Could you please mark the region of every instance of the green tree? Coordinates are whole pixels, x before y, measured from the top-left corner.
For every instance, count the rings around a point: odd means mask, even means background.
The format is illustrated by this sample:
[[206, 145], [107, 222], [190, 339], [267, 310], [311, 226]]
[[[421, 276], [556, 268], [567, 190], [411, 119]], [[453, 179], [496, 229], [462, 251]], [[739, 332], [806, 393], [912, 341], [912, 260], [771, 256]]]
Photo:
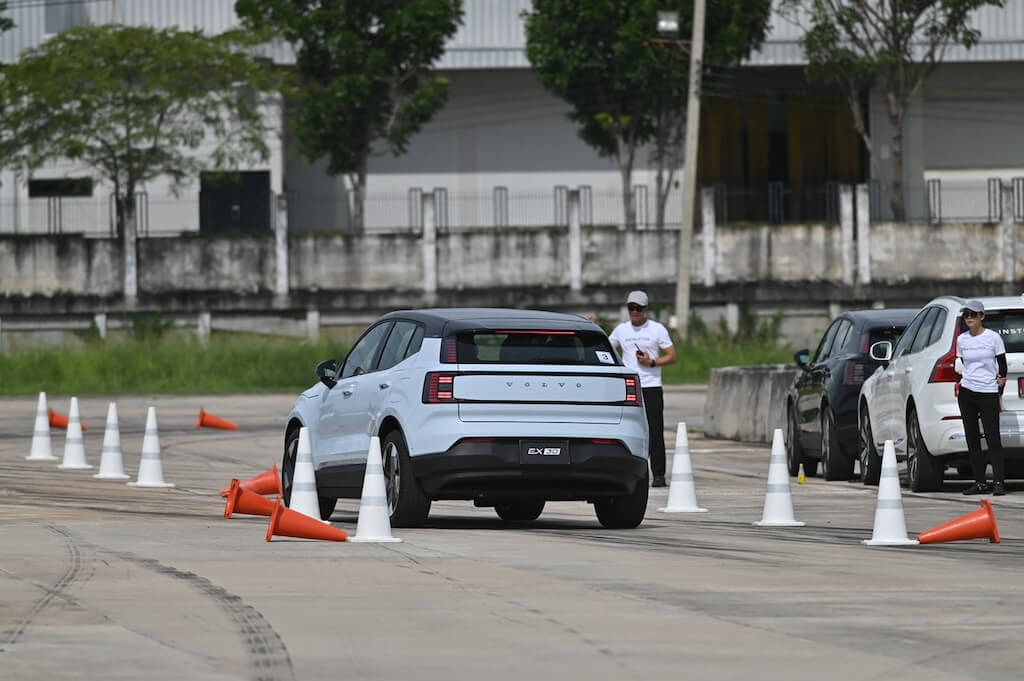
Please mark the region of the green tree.
[[[658, 11], [677, 11], [680, 17], [679, 36], [689, 36], [693, 11], [692, 0], [533, 0], [533, 11], [526, 14], [527, 55], [543, 85], [573, 106], [568, 118], [578, 124], [580, 137], [602, 155], [617, 160], [622, 181], [624, 214], [629, 227], [636, 223], [631, 197], [631, 177], [637, 153], [641, 146], [653, 141], [653, 158], [657, 166], [658, 225], [663, 226], [668, 191], [681, 158], [688, 87], [688, 57], [679, 41], [657, 41], [656, 27]], [[731, 65], [749, 54], [764, 38], [771, 9], [771, 0], [722, 0], [709, 5], [705, 29], [704, 64]]]
[[344, 174], [354, 197], [353, 228], [363, 230], [365, 223], [365, 191], [369, 156], [384, 145], [395, 157], [405, 152], [410, 138], [446, 104], [448, 80], [430, 74], [431, 64], [442, 56], [447, 39], [455, 33], [462, 19], [461, 0], [404, 0], [400, 2], [377, 0], [236, 0], [235, 11], [248, 26], [271, 31], [295, 46], [297, 67], [301, 80], [295, 125], [297, 141], [302, 154], [311, 162], [327, 156], [327, 172], [332, 175]]
[[266, 140], [276, 132], [275, 122], [264, 107], [266, 100], [258, 93], [276, 93], [280, 87], [280, 76], [270, 65], [250, 54], [256, 37], [238, 31], [210, 37], [196, 31], [91, 24], [68, 30], [23, 53], [18, 62], [4, 68], [0, 121], [1, 147], [6, 158], [33, 168], [56, 159], [80, 160], [113, 185], [118, 233], [125, 239], [125, 270], [134, 269], [136, 249], [135, 193], [148, 181], [167, 176], [176, 189], [193, 180], [203, 168], [233, 168], [269, 156]]
[[[903, 221], [906, 216], [903, 180], [903, 125], [909, 102], [921, 89], [927, 77], [940, 63], [947, 47], [956, 44], [969, 48], [978, 42], [981, 33], [970, 24], [971, 12], [985, 5], [1003, 7], [1003, 0], [890, 0], [886, 2], [863, 2], [859, 0], [785, 0], [785, 8], [801, 22], [806, 22], [805, 33], [801, 41], [809, 63], [810, 76], [841, 87], [851, 109], [856, 130], [867, 147], [875, 173], [882, 179], [895, 220]], [[878, 156], [878, 141], [869, 131], [861, 101], [863, 91], [877, 84], [884, 97], [891, 133], [891, 177], [884, 178]]]
[[8, 2], [4, 1], [0, 1], [0, 33], [7, 31], [14, 27], [14, 23], [12, 19], [5, 14], [8, 9]]

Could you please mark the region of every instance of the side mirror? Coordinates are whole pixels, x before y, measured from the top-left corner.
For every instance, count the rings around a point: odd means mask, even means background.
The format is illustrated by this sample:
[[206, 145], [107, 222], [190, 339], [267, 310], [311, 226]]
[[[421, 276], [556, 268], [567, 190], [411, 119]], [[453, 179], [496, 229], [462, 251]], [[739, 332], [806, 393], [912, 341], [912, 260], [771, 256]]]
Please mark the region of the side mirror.
[[893, 346], [891, 341], [880, 341], [871, 345], [869, 351], [869, 356], [874, 360], [888, 363], [892, 358]]
[[807, 368], [810, 359], [809, 350], [807, 349], [803, 349], [796, 352], [793, 356], [794, 361], [800, 368], [805, 369]]
[[319, 363], [316, 367], [316, 373], [320, 381], [329, 388], [334, 388], [337, 383], [338, 368], [336, 360], [332, 359], [328, 359]]

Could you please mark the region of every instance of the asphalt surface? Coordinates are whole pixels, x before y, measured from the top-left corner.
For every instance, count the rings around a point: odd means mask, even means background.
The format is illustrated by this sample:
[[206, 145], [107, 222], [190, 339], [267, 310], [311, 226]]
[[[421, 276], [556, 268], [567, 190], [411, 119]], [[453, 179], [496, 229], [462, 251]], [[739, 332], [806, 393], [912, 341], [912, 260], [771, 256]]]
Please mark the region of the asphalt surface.
[[[36, 399], [0, 399], [0, 678], [6, 681], [29, 679], [259, 679], [279, 681], [329, 679], [670, 679], [1011, 679], [1020, 677], [1024, 616], [1021, 564], [1024, 553], [1024, 484], [1011, 483], [1011, 495], [993, 500], [1003, 543], [975, 541], [902, 548], [868, 548], [860, 543], [872, 535], [876, 490], [853, 482], [825, 482], [816, 478], [790, 488], [799, 528], [756, 528], [764, 503], [769, 447], [701, 438], [704, 394], [700, 388], [666, 392], [666, 437], [671, 448], [679, 420], [687, 423], [698, 498], [706, 514], [663, 514], [668, 490], [653, 490], [646, 520], [636, 531], [604, 530], [586, 503], [550, 503], [536, 524], [507, 527], [491, 511], [463, 502], [435, 502], [427, 528], [395, 530], [399, 544], [355, 544], [283, 539], [265, 542], [267, 518], [238, 516], [225, 521], [218, 491], [231, 477], [247, 478], [280, 461], [283, 419], [294, 395], [118, 398], [126, 473], [136, 475], [148, 405], [157, 407], [163, 471], [173, 490], [141, 489], [91, 478], [94, 471], [58, 471], [56, 463], [28, 462]], [[952, 481], [941, 494], [903, 494], [907, 528], [914, 534], [978, 508], [977, 499], [959, 495], [967, 481]], [[87, 459], [97, 467], [108, 398], [81, 398]], [[194, 429], [199, 407], [240, 424], [238, 432]], [[332, 523], [354, 535], [359, 502], [341, 501]], [[50, 406], [67, 413], [67, 396], [50, 396]], [[63, 432], [53, 431], [54, 454], [63, 455]]]

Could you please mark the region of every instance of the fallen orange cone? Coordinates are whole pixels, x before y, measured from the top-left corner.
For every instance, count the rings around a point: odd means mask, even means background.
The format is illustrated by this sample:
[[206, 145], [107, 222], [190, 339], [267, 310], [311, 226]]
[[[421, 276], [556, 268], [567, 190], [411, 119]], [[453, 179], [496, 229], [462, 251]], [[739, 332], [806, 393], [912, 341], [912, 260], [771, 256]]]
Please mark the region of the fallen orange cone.
[[1000, 543], [1000, 538], [991, 502], [986, 499], [980, 500], [981, 508], [973, 511], [919, 534], [918, 539], [921, 544], [957, 541], [975, 539], [989, 539], [991, 543]]
[[[68, 417], [55, 411], [51, 407], [48, 410], [49, 423], [51, 427], [65, 429], [69, 426], [69, 421]], [[83, 432], [87, 430], [86, 424], [80, 423]]]
[[237, 479], [233, 479], [227, 497], [224, 513], [224, 518], [229, 518], [235, 513], [270, 516], [274, 510], [274, 501], [241, 486]]
[[199, 414], [196, 430], [206, 427], [228, 430], [238, 430], [237, 424], [222, 418], [214, 416], [206, 412], [201, 407]]
[[[270, 495], [275, 494], [283, 496], [283, 489], [280, 477], [275, 463], [270, 470], [246, 480], [239, 482], [240, 486], [261, 495]], [[230, 493], [230, 486], [220, 490], [220, 496], [225, 497]]]
[[337, 541], [346, 541], [348, 535], [345, 531], [319, 520], [285, 507], [282, 501], [279, 497], [275, 502], [273, 511], [266, 536], [266, 541], [271, 541], [273, 536], [284, 536], [288, 537]]

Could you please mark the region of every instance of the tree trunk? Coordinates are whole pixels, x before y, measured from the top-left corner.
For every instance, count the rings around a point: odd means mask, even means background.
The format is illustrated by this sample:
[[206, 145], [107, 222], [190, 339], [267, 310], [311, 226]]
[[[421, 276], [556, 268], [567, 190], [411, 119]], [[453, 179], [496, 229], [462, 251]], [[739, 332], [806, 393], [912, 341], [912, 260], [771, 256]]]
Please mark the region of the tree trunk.
[[619, 165], [622, 183], [623, 197], [624, 220], [626, 229], [632, 229], [636, 227], [636, 220], [635, 209], [632, 194], [631, 179], [635, 150], [635, 146], [620, 139], [617, 142], [617, 158]]
[[123, 235], [124, 278], [123, 291], [126, 305], [130, 307], [134, 306], [137, 300], [138, 261], [136, 208], [134, 198], [134, 185], [129, 183], [124, 196], [116, 196], [115, 202], [117, 207], [118, 223]]
[[363, 234], [365, 231], [365, 212], [367, 169], [367, 164], [365, 156], [356, 172], [349, 175], [351, 187], [353, 195], [352, 231], [357, 234]]
[[890, 92], [888, 95], [890, 123], [892, 127], [892, 158], [891, 167], [892, 173], [890, 203], [895, 222], [905, 222], [906, 216], [903, 175], [903, 123], [905, 108], [905, 103], [899, 101], [894, 93]]

